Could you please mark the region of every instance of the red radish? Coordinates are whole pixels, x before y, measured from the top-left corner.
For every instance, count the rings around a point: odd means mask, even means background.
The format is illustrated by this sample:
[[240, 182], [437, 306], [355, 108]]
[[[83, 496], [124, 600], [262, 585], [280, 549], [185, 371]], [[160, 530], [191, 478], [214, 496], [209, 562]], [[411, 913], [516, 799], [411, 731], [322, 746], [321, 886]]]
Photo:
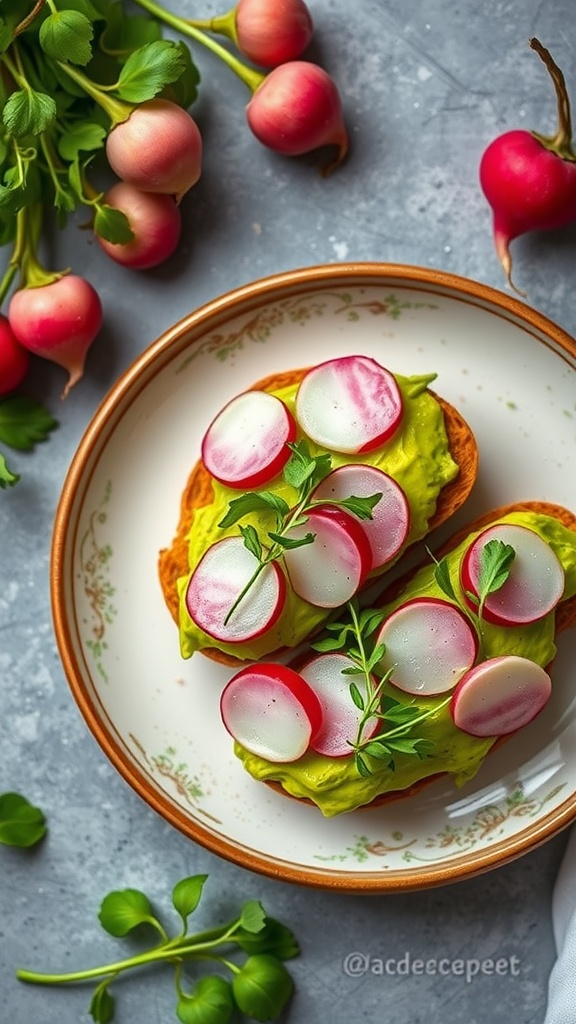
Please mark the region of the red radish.
[[543, 60], [553, 80], [557, 95], [559, 126], [555, 136], [548, 137], [524, 130], [510, 131], [495, 139], [487, 148], [480, 163], [480, 184], [493, 211], [493, 227], [496, 250], [511, 285], [511, 263], [509, 243], [518, 236], [531, 230], [554, 229], [565, 225], [576, 219], [576, 154], [572, 146], [572, 129], [570, 107], [563, 74], [554, 62], [549, 52], [535, 39], [531, 39], [530, 44]]
[[186, 592], [185, 600], [188, 613], [197, 626], [210, 636], [222, 642], [232, 644], [254, 639], [272, 628], [282, 611], [285, 599], [286, 585], [284, 576], [277, 562], [271, 561], [264, 567], [228, 619], [230, 611], [244, 589], [248, 585], [260, 563], [244, 544], [242, 537], [232, 536], [219, 540], [207, 550], [191, 575]]
[[333, 145], [337, 147], [336, 157], [323, 171], [327, 173], [341, 163], [347, 152], [349, 143], [343, 116], [341, 99], [335, 82], [323, 69], [314, 64], [302, 61], [289, 61], [272, 70], [255, 90], [246, 110], [248, 125], [255, 136], [262, 144], [279, 153], [291, 156], [302, 155], [323, 146]]
[[296, 416], [303, 431], [313, 440], [324, 447], [343, 453], [362, 453], [374, 450], [391, 437], [401, 422], [403, 409], [401, 393], [393, 375], [374, 360], [363, 356], [352, 355], [326, 361], [311, 369], [302, 380], [296, 396]]
[[243, 669], [226, 684], [221, 696], [220, 709], [223, 723], [234, 739], [251, 752], [274, 762], [290, 762], [298, 759], [306, 752], [312, 738], [322, 726], [322, 710], [318, 698], [312, 689], [296, 671], [284, 665], [271, 663], [260, 663]]
[[291, 454], [288, 443], [296, 439], [297, 428], [293, 417], [287, 407], [279, 398], [266, 392], [254, 390], [242, 393], [228, 403], [218, 414], [208, 428], [201, 445], [202, 460], [207, 470], [222, 483], [233, 488], [256, 488], [268, 482], [281, 471]]
[[372, 510], [372, 518], [368, 520], [361, 520], [360, 523], [370, 543], [372, 554], [372, 570], [379, 569], [397, 555], [406, 541], [410, 526], [410, 508], [404, 491], [395, 480], [375, 467], [359, 463], [339, 467], [331, 472], [317, 487], [312, 494], [313, 499], [329, 501], [335, 499], [342, 500], [352, 496], [365, 497], [380, 493], [383, 495]]
[[383, 674], [391, 669], [390, 682], [404, 692], [426, 696], [442, 693], [453, 688], [474, 663], [478, 652], [478, 638], [474, 629], [464, 614], [454, 605], [442, 599], [423, 597], [409, 600], [391, 613], [379, 631], [376, 642], [385, 644], [385, 653], [378, 665], [378, 672]]
[[472, 668], [462, 679], [455, 690], [451, 703], [451, 710], [455, 725], [464, 732], [480, 737], [503, 736], [524, 727], [541, 711], [550, 697], [552, 686], [550, 677], [542, 667], [526, 658], [514, 655], [507, 655], [489, 659]]
[[30, 354], [18, 341], [6, 316], [0, 315], [0, 396], [6, 395], [14, 390], [22, 383], [28, 372], [30, 364]]
[[298, 58], [312, 40], [313, 24], [310, 12], [303, 0], [249, 0], [239, 0], [235, 7], [224, 15], [216, 16], [208, 22], [197, 22], [197, 26], [222, 34], [233, 40], [241, 53], [254, 63], [264, 67], [272, 67]]
[[[355, 741], [363, 714], [353, 701], [350, 692], [350, 686], [353, 681], [365, 702], [369, 700], [370, 696], [364, 675], [356, 669], [355, 674], [344, 674], [344, 670], [356, 667], [353, 662], [345, 655], [338, 653], [324, 653], [311, 658], [300, 670], [300, 674], [311, 687], [319, 699], [322, 709], [322, 726], [311, 741], [311, 746], [317, 753], [336, 758], [350, 755]], [[379, 729], [380, 721], [376, 715], [366, 722], [362, 732], [361, 740], [368, 740]]]
[[370, 545], [358, 520], [342, 509], [328, 505], [320, 505], [310, 510], [306, 524], [287, 529], [285, 536], [289, 539], [301, 539], [309, 532], [315, 535], [314, 542], [284, 551], [284, 560], [293, 590], [299, 596], [315, 606], [334, 609], [349, 600], [361, 586], [370, 570], [372, 558]]
[[47, 285], [18, 289], [11, 298], [8, 311], [10, 325], [18, 341], [28, 350], [63, 367], [70, 375], [63, 393], [63, 398], [83, 375], [85, 359], [89, 348], [102, 326], [102, 307], [98, 294], [89, 282], [80, 276], [66, 275]]
[[[564, 588], [564, 570], [553, 550], [536, 532], [524, 526], [501, 523], [488, 528], [481, 533], [465, 552], [461, 567], [461, 584], [464, 592], [478, 595], [482, 551], [488, 542], [496, 540], [513, 547], [515, 552], [508, 578], [500, 588], [486, 597], [483, 609], [483, 618], [488, 622], [505, 626], [525, 625], [540, 619], [549, 613], [561, 599]], [[479, 606], [466, 597], [470, 607], [475, 609]]]
[[197, 182], [201, 174], [202, 138], [199, 129], [192, 117], [181, 107], [170, 101], [162, 99], [151, 99], [137, 106], [128, 119], [117, 124], [108, 134], [106, 142], [106, 155], [111, 168], [118, 177], [147, 192], [158, 192], [175, 196], [177, 201]]
[[154, 267], [164, 262], [175, 250], [179, 242], [181, 231], [181, 216], [179, 208], [172, 196], [159, 193], [144, 192], [128, 182], [120, 181], [110, 188], [103, 198], [106, 205], [121, 211], [127, 216], [134, 238], [125, 244], [113, 243], [97, 234], [98, 242], [106, 254], [116, 262], [128, 268], [142, 270]]

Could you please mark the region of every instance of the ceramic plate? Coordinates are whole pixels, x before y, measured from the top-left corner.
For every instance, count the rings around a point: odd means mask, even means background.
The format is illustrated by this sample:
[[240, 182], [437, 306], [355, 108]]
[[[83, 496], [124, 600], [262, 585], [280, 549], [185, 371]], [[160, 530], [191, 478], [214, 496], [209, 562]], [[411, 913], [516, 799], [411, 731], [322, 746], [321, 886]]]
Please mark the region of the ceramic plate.
[[218, 713], [219, 693], [231, 672], [196, 654], [188, 662], [180, 659], [177, 631], [165, 607], [157, 578], [157, 551], [171, 542], [178, 516], [179, 498], [208, 423], [225, 402], [266, 374], [350, 353], [364, 353], [402, 374], [438, 373], [434, 388], [460, 409], [476, 433], [481, 457], [479, 477], [471, 498], [450, 529], [493, 507], [520, 500], [543, 499], [576, 509], [576, 477], [572, 469], [576, 432], [576, 343], [555, 325], [519, 301], [481, 285], [436, 271], [380, 264], [340, 264], [301, 270], [265, 279], [211, 302], [175, 325], [137, 359], [105, 399], [88, 428], [71, 465], [57, 513], [52, 554], [53, 604], [57, 641], [70, 686], [88, 726], [114, 765], [149, 805], [189, 837], [227, 859], [270, 876], [321, 887], [371, 892], [421, 888], [471, 876], [526, 853], [576, 818], [576, 710], [574, 680], [575, 636], [563, 635], [554, 669], [554, 696], [536, 721], [488, 758], [477, 777], [460, 791], [440, 780], [417, 796], [382, 807], [325, 820], [315, 808], [285, 798], [251, 779], [236, 759]]

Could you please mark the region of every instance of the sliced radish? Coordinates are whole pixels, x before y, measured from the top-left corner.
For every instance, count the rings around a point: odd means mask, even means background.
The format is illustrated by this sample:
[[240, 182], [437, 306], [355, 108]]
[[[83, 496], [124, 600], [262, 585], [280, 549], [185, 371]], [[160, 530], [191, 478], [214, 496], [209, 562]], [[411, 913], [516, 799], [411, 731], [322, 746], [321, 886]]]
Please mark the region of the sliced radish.
[[309, 371], [301, 381], [296, 398], [296, 416], [302, 429], [310, 438], [326, 448], [341, 452], [354, 453], [371, 451], [384, 443], [394, 432], [400, 424], [403, 409], [401, 393], [393, 375], [374, 360], [363, 356], [352, 355], [323, 362]]
[[368, 539], [372, 550], [372, 570], [379, 569], [393, 558], [399, 552], [406, 540], [410, 526], [410, 508], [405, 493], [398, 483], [387, 474], [374, 467], [360, 463], [340, 466], [323, 479], [313, 493], [312, 498], [329, 501], [333, 499], [342, 500], [352, 496], [367, 497], [380, 492], [382, 497], [372, 510], [372, 519], [359, 521]]
[[202, 461], [209, 473], [222, 483], [233, 488], [251, 488], [261, 486], [276, 476], [283, 468], [291, 454], [287, 444], [295, 439], [297, 430], [294, 418], [284, 403], [277, 397], [266, 392], [254, 390], [240, 394], [226, 405], [210, 424], [201, 444]]
[[291, 540], [300, 539], [310, 532], [315, 536], [314, 542], [284, 551], [284, 560], [293, 590], [299, 596], [315, 606], [326, 608], [337, 607], [349, 600], [361, 586], [370, 570], [372, 558], [369, 542], [358, 520], [347, 512], [334, 506], [320, 505], [312, 509], [305, 524], [293, 527], [286, 532], [286, 537]]
[[465, 732], [478, 737], [503, 736], [524, 727], [540, 712], [550, 697], [552, 685], [549, 674], [536, 663], [515, 654], [489, 659], [472, 668], [459, 682], [451, 701], [451, 710], [455, 725]]
[[235, 740], [252, 753], [275, 762], [290, 762], [298, 759], [306, 752], [312, 739], [322, 725], [322, 709], [318, 698], [312, 689], [296, 671], [284, 665], [271, 663], [260, 663], [241, 670], [226, 685], [221, 695], [220, 708], [223, 723]]
[[387, 649], [378, 666], [382, 673], [391, 670], [390, 682], [399, 689], [411, 694], [434, 695], [450, 690], [473, 665], [478, 653], [478, 638], [472, 625], [457, 607], [442, 599], [425, 597], [409, 600], [390, 614], [377, 635], [377, 643], [383, 643]]
[[245, 546], [242, 537], [225, 537], [214, 544], [207, 550], [192, 574], [186, 592], [185, 600], [188, 613], [197, 626], [210, 636], [220, 641], [228, 643], [240, 643], [260, 636], [274, 625], [283, 609], [286, 592], [286, 580], [277, 562], [273, 561], [266, 565], [230, 617], [225, 621], [236, 600], [253, 575], [259, 564], [258, 560]]
[[[370, 696], [364, 675], [357, 670], [353, 675], [344, 674], [344, 669], [355, 668], [354, 664], [347, 656], [337, 653], [324, 653], [311, 658], [300, 670], [300, 674], [318, 696], [322, 709], [323, 716], [321, 728], [311, 740], [311, 747], [318, 753], [337, 758], [350, 755], [352, 751], [351, 745], [356, 739], [363, 712], [356, 705], [351, 697], [350, 686], [353, 681], [366, 704]], [[362, 731], [361, 739], [369, 739], [378, 729], [380, 722], [379, 717], [373, 716], [366, 723]]]
[[[489, 541], [497, 540], [514, 547], [515, 555], [510, 567], [510, 575], [504, 584], [486, 599], [482, 616], [489, 622], [500, 625], [523, 625], [539, 620], [551, 611], [561, 599], [564, 588], [564, 570], [553, 550], [537, 533], [527, 527], [514, 524], [496, 524], [483, 531], [469, 547], [464, 557], [461, 568], [461, 585], [465, 591], [478, 595], [482, 550]], [[478, 607], [467, 598], [471, 607]]]

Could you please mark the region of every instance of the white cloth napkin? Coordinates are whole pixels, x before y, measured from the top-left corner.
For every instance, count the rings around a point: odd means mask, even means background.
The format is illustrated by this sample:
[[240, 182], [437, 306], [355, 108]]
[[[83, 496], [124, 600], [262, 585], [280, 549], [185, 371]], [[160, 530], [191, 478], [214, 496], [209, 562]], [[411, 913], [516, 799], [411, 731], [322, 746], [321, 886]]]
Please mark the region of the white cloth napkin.
[[576, 827], [573, 827], [555, 885], [552, 903], [552, 921], [557, 957], [549, 978], [548, 1003], [544, 1024], [576, 1024]]

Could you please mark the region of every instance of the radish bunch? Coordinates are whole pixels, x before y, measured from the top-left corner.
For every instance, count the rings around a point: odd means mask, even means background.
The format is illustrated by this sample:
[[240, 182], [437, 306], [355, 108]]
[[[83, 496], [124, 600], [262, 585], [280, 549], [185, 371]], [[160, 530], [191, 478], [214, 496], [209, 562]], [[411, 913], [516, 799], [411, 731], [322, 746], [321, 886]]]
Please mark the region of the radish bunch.
[[[362, 775], [371, 771], [367, 760], [392, 755], [396, 749], [408, 754], [419, 753], [414, 733], [418, 723], [448, 707], [455, 728], [478, 738], [505, 736], [527, 725], [543, 709], [551, 694], [551, 678], [544, 667], [515, 651], [514, 631], [546, 618], [562, 598], [565, 577], [558, 556], [534, 529], [514, 523], [500, 522], [481, 532], [456, 554], [464, 595], [460, 605], [450, 584], [451, 600], [425, 594], [426, 583], [416, 583], [417, 596], [401, 598], [389, 612], [366, 611], [361, 616], [353, 602], [349, 605], [351, 620], [328, 625], [329, 638], [314, 645], [321, 651], [299, 666], [287, 668], [286, 690], [277, 690], [279, 666], [265, 662], [237, 673], [224, 688], [221, 701], [222, 721], [229, 732], [246, 750], [272, 761], [295, 762], [309, 750], [331, 758], [354, 757]], [[480, 643], [485, 619], [493, 629], [510, 630], [508, 655], [486, 656]], [[424, 711], [413, 704], [416, 697], [427, 702]], [[465, 608], [468, 602], [479, 614], [470, 615]]]
[[[410, 529], [410, 505], [400, 485], [384, 472], [359, 460], [331, 469], [330, 451], [364, 456], [381, 448], [400, 427], [403, 417], [401, 396], [393, 374], [372, 359], [357, 354], [326, 361], [303, 375], [291, 410], [282, 399], [265, 391], [249, 390], [226, 404], [207, 428], [201, 447], [203, 465], [215, 480], [234, 491], [255, 489], [231, 501], [232, 526], [244, 513], [256, 510], [278, 516], [274, 529], [261, 536], [253, 525], [240, 527], [240, 534], [214, 541], [191, 574], [184, 597], [189, 616], [198, 628], [220, 643], [241, 644], [275, 627], [291, 592], [315, 608], [332, 609], [347, 603], [362, 587], [371, 573], [379, 571], [396, 557], [405, 545]], [[295, 494], [293, 505], [265, 490], [281, 476]], [[319, 444], [320, 457], [309, 456], [308, 441]]]
[[557, 96], [559, 125], [556, 133], [550, 137], [524, 130], [511, 130], [493, 140], [482, 156], [479, 174], [482, 189], [493, 211], [493, 231], [496, 250], [510, 285], [512, 266], [510, 242], [528, 231], [563, 227], [576, 219], [576, 153], [572, 144], [572, 129], [570, 105], [563, 75], [549, 53], [536, 38], [532, 38], [530, 44], [543, 60], [552, 78]]

